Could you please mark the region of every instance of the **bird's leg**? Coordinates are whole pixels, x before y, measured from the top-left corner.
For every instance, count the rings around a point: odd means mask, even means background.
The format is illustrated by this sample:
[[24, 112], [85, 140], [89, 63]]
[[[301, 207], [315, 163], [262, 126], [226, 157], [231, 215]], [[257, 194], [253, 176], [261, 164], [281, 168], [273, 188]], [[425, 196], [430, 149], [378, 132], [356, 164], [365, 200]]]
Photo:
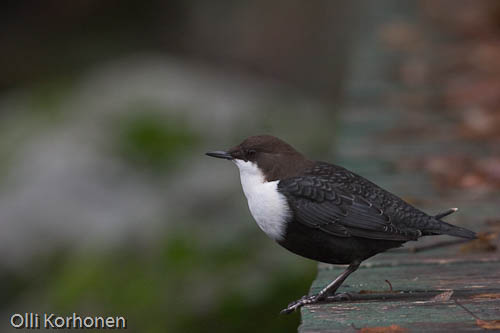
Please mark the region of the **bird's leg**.
[[313, 304], [325, 299], [327, 295], [335, 292], [342, 284], [348, 276], [359, 268], [360, 262], [354, 262], [349, 265], [345, 271], [334, 280], [321, 290], [318, 294], [309, 296], [306, 295], [299, 299], [289, 304], [286, 308], [281, 311], [281, 314], [288, 314], [296, 310], [305, 305], [309, 304]]

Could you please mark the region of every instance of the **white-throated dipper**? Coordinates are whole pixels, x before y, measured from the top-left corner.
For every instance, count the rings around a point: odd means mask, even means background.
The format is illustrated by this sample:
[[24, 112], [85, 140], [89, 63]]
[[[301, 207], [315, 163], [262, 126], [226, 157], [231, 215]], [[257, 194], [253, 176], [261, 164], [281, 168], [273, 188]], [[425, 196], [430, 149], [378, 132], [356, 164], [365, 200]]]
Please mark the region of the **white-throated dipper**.
[[442, 218], [457, 210], [452, 209], [434, 216], [430, 216], [368, 180], [342, 167], [323, 162], [309, 160], [287, 143], [275, 137], [266, 135], [248, 137], [240, 144], [226, 151], [216, 151], [205, 153], [209, 156], [231, 160], [238, 166], [242, 185], [252, 215], [261, 229], [271, 238], [290, 251], [301, 256], [325, 263], [349, 265], [345, 271], [316, 295], [306, 296], [288, 305], [281, 313], [290, 313], [304, 305], [318, 302], [335, 292], [349, 275], [357, 270], [362, 261], [386, 250], [400, 246], [407, 241], [416, 240], [422, 236], [443, 234], [470, 239], [477, 237], [472, 231], [443, 222]]

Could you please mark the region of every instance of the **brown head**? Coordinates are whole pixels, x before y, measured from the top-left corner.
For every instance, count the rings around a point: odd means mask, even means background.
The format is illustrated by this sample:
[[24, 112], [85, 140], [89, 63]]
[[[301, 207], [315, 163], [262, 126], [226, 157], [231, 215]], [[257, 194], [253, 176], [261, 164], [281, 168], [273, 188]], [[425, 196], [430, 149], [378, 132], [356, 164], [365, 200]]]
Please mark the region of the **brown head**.
[[232, 160], [240, 167], [247, 164], [256, 165], [263, 173], [266, 181], [271, 181], [288, 178], [299, 175], [301, 171], [308, 167], [312, 166], [314, 162], [309, 160], [287, 143], [273, 136], [268, 135], [250, 136], [240, 144], [225, 151], [216, 151], [207, 153], [208, 156]]

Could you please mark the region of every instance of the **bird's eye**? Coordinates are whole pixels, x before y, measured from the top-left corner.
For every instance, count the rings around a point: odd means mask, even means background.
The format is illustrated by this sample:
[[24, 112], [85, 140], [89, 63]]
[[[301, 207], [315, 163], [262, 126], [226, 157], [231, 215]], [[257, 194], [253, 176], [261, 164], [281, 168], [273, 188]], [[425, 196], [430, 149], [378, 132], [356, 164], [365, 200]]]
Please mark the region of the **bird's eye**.
[[247, 157], [253, 157], [256, 153], [256, 151], [252, 149], [248, 149], [246, 153]]

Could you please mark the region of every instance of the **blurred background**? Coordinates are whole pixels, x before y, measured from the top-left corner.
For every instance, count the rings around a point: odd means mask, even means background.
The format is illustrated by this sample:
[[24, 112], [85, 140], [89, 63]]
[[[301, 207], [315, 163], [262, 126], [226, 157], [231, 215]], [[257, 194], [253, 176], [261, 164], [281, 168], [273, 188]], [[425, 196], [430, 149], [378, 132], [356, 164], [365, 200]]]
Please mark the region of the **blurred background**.
[[[0, 309], [2, 331], [9, 329], [7, 318], [14, 312], [47, 312], [126, 316], [132, 332], [265, 332], [296, 331], [300, 315], [278, 316], [279, 309], [306, 293], [316, 273], [316, 263], [292, 255], [265, 237], [251, 217], [239, 183], [238, 170], [230, 163], [205, 157], [205, 151], [224, 149], [241, 142], [247, 136], [266, 133], [282, 137], [312, 158], [334, 161], [338, 111], [353, 61], [351, 44], [360, 37], [360, 28], [372, 12], [367, 1], [228, 1], [174, 0], [166, 1], [7, 1], [0, 14]], [[411, 11], [449, 36], [430, 52], [425, 33], [401, 18], [368, 37], [398, 54], [404, 53], [407, 61], [393, 64], [386, 73], [411, 92], [388, 98], [399, 106], [432, 104], [448, 111], [457, 122], [457, 131], [467, 139], [498, 143], [500, 119], [500, 7], [493, 1], [411, 1]], [[500, 185], [500, 161], [494, 158], [482, 164], [467, 166], [479, 172], [443, 179], [449, 183], [435, 185], [468, 188]], [[466, 165], [467, 155], [460, 160], [432, 160], [419, 166], [441, 179], [450, 165]], [[421, 88], [439, 85], [443, 93]], [[383, 10], [393, 0], [377, 2]], [[424, 48], [433, 58], [420, 57]], [[410, 1], [396, 1], [405, 7]]]

